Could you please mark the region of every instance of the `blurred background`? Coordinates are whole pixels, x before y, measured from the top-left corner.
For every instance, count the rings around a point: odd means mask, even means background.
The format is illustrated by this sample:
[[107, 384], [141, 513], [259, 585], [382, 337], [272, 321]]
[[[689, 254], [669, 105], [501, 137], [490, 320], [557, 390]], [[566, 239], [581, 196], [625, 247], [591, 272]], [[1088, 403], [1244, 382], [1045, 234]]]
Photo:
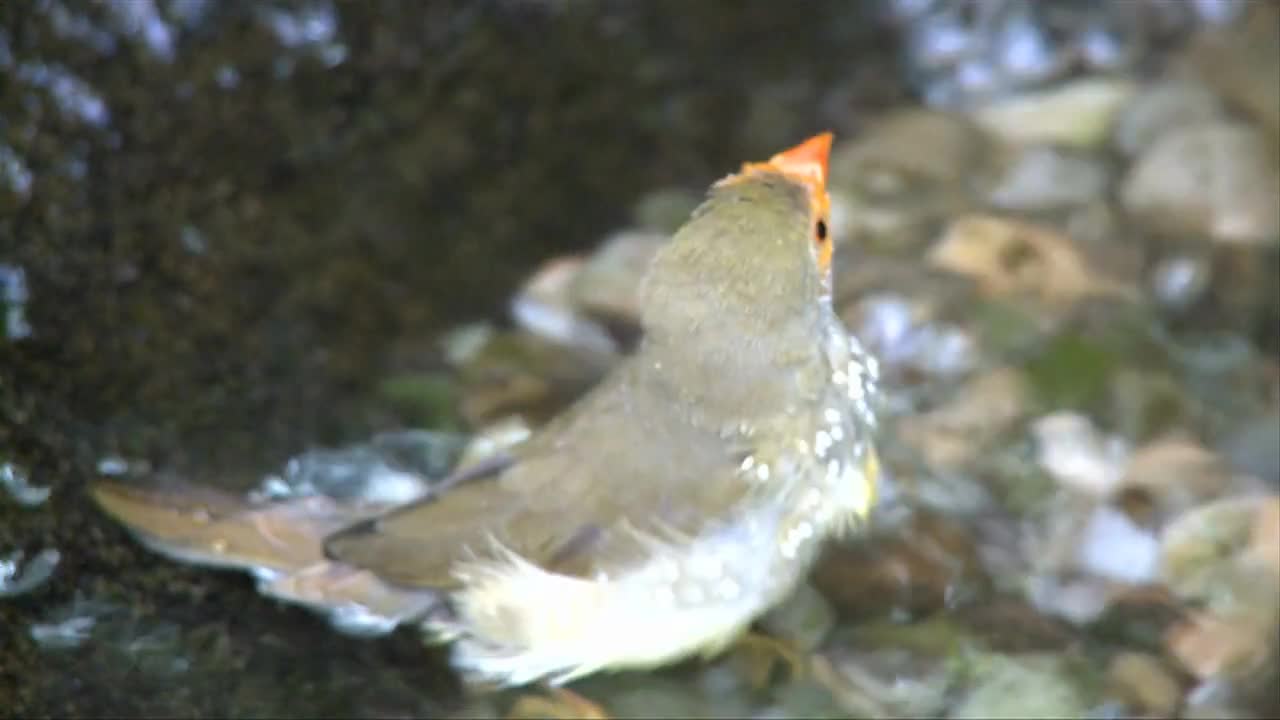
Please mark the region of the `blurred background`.
[[313, 615], [259, 597], [249, 577], [178, 566], [146, 553], [94, 509], [82, 490], [91, 477], [170, 474], [239, 491], [271, 482], [297, 493], [387, 464], [385, 433], [427, 428], [429, 447], [538, 424], [590, 386], [635, 339], [634, 287], [651, 252], [688, 214], [710, 181], [826, 128], [838, 133], [832, 161], [837, 312], [885, 366], [884, 445], [890, 496], [872, 533], [831, 549], [813, 575], [814, 588], [769, 620], [770, 630], [821, 658], [822, 676], [751, 684], [719, 662], [589, 681], [591, 695], [619, 715], [1268, 717], [1280, 712], [1280, 222], [1280, 4], [1263, 0], [895, 0], [783, 2], [562, 0], [377, 0], [17, 0], [0, 3], [0, 701], [13, 716], [459, 716], [500, 712], [497, 699], [461, 699], [444, 657], [405, 632], [375, 641], [342, 637]]

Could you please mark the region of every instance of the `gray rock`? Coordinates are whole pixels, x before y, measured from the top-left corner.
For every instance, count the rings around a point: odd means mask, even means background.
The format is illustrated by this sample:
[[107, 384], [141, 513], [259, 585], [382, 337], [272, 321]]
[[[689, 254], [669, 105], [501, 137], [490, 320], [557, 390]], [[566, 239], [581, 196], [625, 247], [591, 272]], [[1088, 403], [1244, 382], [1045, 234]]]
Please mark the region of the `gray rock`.
[[1083, 717], [1087, 711], [1087, 703], [1067, 664], [1062, 658], [1048, 655], [994, 655], [981, 657], [977, 662], [975, 683], [970, 691], [947, 715], [951, 718], [1052, 718]]
[[1150, 228], [1175, 235], [1205, 236], [1217, 242], [1253, 244], [1274, 244], [1280, 231], [1280, 214], [1276, 211], [1280, 185], [1275, 152], [1262, 135], [1252, 128], [1234, 123], [1222, 122], [1175, 130], [1163, 136], [1151, 146], [1133, 166], [1124, 182], [1120, 197], [1126, 209]]
[[1114, 146], [1127, 156], [1135, 156], [1171, 130], [1209, 123], [1223, 117], [1223, 107], [1218, 97], [1202, 85], [1188, 81], [1170, 80], [1144, 88], [1121, 109], [1113, 133]]
[[999, 209], [1035, 212], [1058, 209], [1086, 204], [1101, 197], [1107, 188], [1107, 173], [1105, 167], [1095, 159], [1085, 155], [1066, 152], [1049, 146], [1029, 146], [1017, 153], [989, 195], [988, 202]]
[[1104, 141], [1118, 110], [1134, 92], [1134, 85], [1131, 81], [1097, 77], [1085, 78], [1039, 92], [1029, 92], [977, 108], [973, 114], [974, 119], [987, 130], [1011, 143], [1032, 143], [1043, 142], [1083, 148], [1095, 147]]

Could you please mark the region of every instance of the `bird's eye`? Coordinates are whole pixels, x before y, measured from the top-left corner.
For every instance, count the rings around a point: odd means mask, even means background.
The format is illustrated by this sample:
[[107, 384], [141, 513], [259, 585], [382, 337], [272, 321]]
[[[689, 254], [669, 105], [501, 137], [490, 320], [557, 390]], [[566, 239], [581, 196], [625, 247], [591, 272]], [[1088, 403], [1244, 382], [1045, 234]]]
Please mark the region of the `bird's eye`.
[[816, 224], [815, 229], [815, 233], [817, 240], [821, 243], [826, 241], [828, 237], [828, 229], [825, 220], [819, 219]]

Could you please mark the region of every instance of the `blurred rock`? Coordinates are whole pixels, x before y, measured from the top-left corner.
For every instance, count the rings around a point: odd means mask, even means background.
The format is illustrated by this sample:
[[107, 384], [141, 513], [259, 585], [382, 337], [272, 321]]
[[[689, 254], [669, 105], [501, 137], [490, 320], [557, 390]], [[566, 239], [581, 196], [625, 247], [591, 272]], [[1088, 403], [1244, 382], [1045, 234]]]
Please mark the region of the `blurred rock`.
[[1094, 295], [1127, 297], [1135, 293], [1110, 280], [1089, 266], [1069, 238], [1045, 226], [987, 215], [967, 215], [953, 221], [937, 244], [929, 252], [927, 260], [931, 265], [973, 278], [985, 294], [992, 297], [1009, 296], [1028, 297], [1064, 309], [1079, 298]]
[[979, 124], [998, 137], [1012, 143], [1048, 143], [1087, 149], [1097, 147], [1105, 140], [1118, 110], [1135, 93], [1135, 86], [1130, 81], [1101, 77], [1078, 79], [1052, 89], [1028, 93], [981, 106], [972, 111], [972, 116]]
[[1280, 348], [1280, 294], [1274, 291], [1280, 284], [1280, 244], [1254, 245], [1219, 243], [1211, 248], [1213, 263], [1212, 270], [1213, 282], [1204, 306], [1204, 315], [1210, 326], [1246, 335], [1259, 349], [1275, 354]]
[[1232, 105], [1245, 111], [1261, 123], [1273, 143], [1280, 143], [1280, 32], [1277, 28], [1280, 21], [1280, 13], [1274, 3], [1256, 3], [1249, 3], [1253, 15], [1246, 23], [1214, 32], [1203, 33], [1196, 37], [1187, 53], [1186, 62], [1207, 84], [1221, 94]]
[[861, 212], [858, 199], [850, 192], [844, 189], [829, 187], [830, 209], [829, 218], [830, 234], [833, 239], [836, 256], [848, 253], [850, 251], [840, 249], [851, 246], [857, 235], [859, 224], [864, 219], [859, 216]]
[[1071, 576], [1067, 574], [1046, 573], [1029, 577], [1025, 583], [1028, 601], [1040, 612], [1049, 617], [1064, 620], [1076, 626], [1084, 626], [1103, 618], [1123, 590], [1115, 583], [1091, 576]]
[[1108, 683], [1112, 690], [1131, 710], [1148, 717], [1173, 717], [1182, 699], [1182, 691], [1178, 681], [1159, 659], [1145, 653], [1125, 651], [1113, 656], [1107, 669]]
[[1138, 443], [1149, 441], [1174, 433], [1187, 431], [1193, 424], [1198, 405], [1194, 399], [1187, 396], [1176, 373], [1160, 368], [1140, 365], [1117, 368], [1109, 379], [1108, 388], [1111, 398], [1104, 412], [1119, 435]]
[[732, 716], [744, 716], [751, 708], [743, 694], [732, 687], [719, 691], [713, 687], [707, 691], [680, 679], [655, 675], [643, 676], [627, 676], [628, 682], [624, 684], [597, 681], [583, 689], [583, 693], [591, 693], [591, 687], [602, 686], [608, 688], [607, 710], [610, 717], [621, 719], [627, 718], [678, 717], [709, 717], [714, 710]]
[[12, 598], [32, 592], [46, 583], [53, 575], [61, 559], [61, 554], [56, 549], [46, 548], [27, 561], [22, 550], [15, 550], [6, 557], [0, 558], [0, 598]]
[[663, 235], [671, 235], [685, 223], [702, 200], [701, 196], [694, 192], [680, 188], [666, 188], [644, 193], [632, 208], [632, 218], [638, 227]]
[[1025, 423], [1021, 422], [1006, 434], [1001, 441], [978, 459], [970, 471], [996, 498], [995, 507], [1001, 508], [999, 513], [985, 518], [984, 535], [994, 534], [994, 540], [1004, 537], [1013, 530], [1011, 524], [1023, 518], [1035, 517], [1061, 492], [1058, 481], [1036, 462], [1033, 443], [1025, 436]]
[[922, 455], [928, 465], [938, 472], [950, 472], [966, 466], [990, 450], [991, 444], [1011, 429], [1028, 411], [1029, 393], [1024, 376], [1016, 369], [1007, 367], [990, 370], [961, 386], [955, 396], [939, 407], [903, 418], [898, 425], [898, 431], [904, 441]]
[[1212, 273], [1209, 258], [1187, 253], [1183, 253], [1164, 258], [1158, 262], [1151, 272], [1150, 281], [1152, 295], [1163, 306], [1174, 311], [1186, 310], [1201, 299], [1210, 286]]
[[1105, 597], [1105, 605], [1099, 613], [1078, 622], [1092, 636], [1114, 646], [1155, 654], [1167, 658], [1165, 637], [1169, 630], [1185, 619], [1187, 610], [1183, 602], [1161, 584], [1134, 586], [1112, 584], [1101, 587]]
[[990, 205], [998, 209], [1027, 212], [1048, 211], [1086, 204], [1102, 197], [1108, 186], [1107, 168], [1090, 156], [1043, 145], [1029, 145], [1018, 151], [986, 198]]
[[836, 622], [834, 610], [826, 598], [810, 584], [804, 583], [799, 586], [783, 603], [766, 613], [759, 621], [762, 627], [769, 635], [785, 642], [802, 652], [813, 652], [830, 633]]
[[615, 338], [632, 341], [638, 336], [640, 317], [639, 295], [641, 283], [656, 252], [669, 239], [666, 234], [638, 231], [622, 231], [607, 238], [601, 246], [591, 254], [572, 282], [571, 295], [574, 305], [585, 314], [613, 331]]
[[[817, 677], [813, 677], [790, 682], [772, 690], [773, 701], [769, 706], [750, 715], [753, 720], [783, 720], [787, 718], [842, 718], [847, 716], [848, 710], [842, 709], [832, 691]], [[812, 675], [819, 676], [821, 671], [815, 670]]]
[[858, 543], [828, 545], [812, 573], [811, 582], [843, 617], [917, 617], [959, 604], [973, 597], [986, 587], [988, 581], [979, 560], [972, 535], [963, 524], [935, 512], [918, 510], [905, 527], [897, 528], [888, 536], [868, 538]]
[[[1099, 618], [1125, 588], [1165, 583], [1180, 597], [1208, 601], [1220, 609], [1241, 605], [1255, 609], [1261, 600], [1256, 592], [1243, 592], [1251, 573], [1238, 563], [1255, 515], [1260, 512], [1256, 496], [1218, 500], [1223, 494], [1258, 491], [1258, 482], [1234, 475], [1218, 457], [1194, 443], [1174, 436], [1149, 443], [1129, 456], [1118, 438], [1107, 441], [1081, 416], [1063, 414], [1043, 418], [1035, 427], [1042, 464], [1065, 486], [1083, 495], [1074, 506], [1062, 499], [1050, 514], [1051, 523], [1027, 541], [1041, 572], [1030, 585], [1033, 600], [1047, 611], [1084, 623]], [[1267, 570], [1280, 578], [1280, 568]], [[1073, 572], [1089, 576], [1071, 578]]]
[[1275, 577], [1280, 578], [1280, 496], [1273, 496], [1259, 508], [1255, 516], [1248, 547], [1245, 551], [1246, 559], [1270, 570]]
[[854, 141], [836, 146], [830, 162], [832, 191], [848, 204], [852, 226], [847, 230], [851, 239], [865, 238], [880, 246], [903, 248], [924, 240], [933, 223], [968, 206], [974, 189], [984, 183], [984, 168], [988, 166], [990, 144], [982, 132], [960, 116], [918, 109], [901, 109], [874, 120]]
[[616, 354], [557, 343], [525, 332], [496, 333], [462, 362], [458, 370], [460, 386], [460, 409], [463, 417], [471, 427], [479, 427], [510, 414], [522, 414], [534, 425], [540, 424], [585, 392], [603, 377], [616, 360]]
[[1240, 697], [1230, 682], [1222, 678], [1212, 678], [1197, 685], [1188, 692], [1180, 716], [1185, 720], [1251, 720], [1267, 716], [1250, 712], [1242, 705]]
[[1188, 619], [1172, 628], [1167, 636], [1169, 654], [1197, 679], [1204, 680], [1222, 676], [1237, 677], [1246, 676], [1255, 672], [1266, 662], [1276, 640], [1277, 624], [1271, 619], [1243, 615], [1223, 616], [1206, 612], [1196, 612]]
[[6, 495], [20, 506], [29, 507], [35, 507], [43, 504], [50, 498], [51, 488], [31, 483], [25, 471], [15, 463], [0, 460], [0, 489], [4, 490]]
[[1089, 419], [1076, 413], [1060, 412], [1040, 418], [1031, 426], [1036, 442], [1038, 462], [1047, 472], [1065, 487], [1098, 498], [1109, 497], [1118, 490], [1129, 455], [1129, 449], [1121, 438], [1101, 435], [1093, 426]]
[[893, 256], [851, 248], [843, 252], [837, 252], [833, 262], [833, 304], [842, 320], [851, 328], [859, 327], [862, 301], [866, 298], [882, 297], [897, 298], [909, 304], [912, 318], [917, 322], [953, 322], [966, 316], [959, 309], [975, 302], [975, 284], [968, 278], [922, 265], [917, 255]]
[[1029, 571], [1021, 586], [1029, 601], [1046, 614], [1065, 619], [1077, 625], [1088, 625], [1104, 617], [1118, 600], [1135, 589], [1157, 582], [1159, 578], [1160, 546], [1157, 535], [1152, 529], [1142, 526], [1121, 510], [1079, 490], [1054, 493], [1023, 520], [1019, 548], [1026, 558]]
[[1216, 95], [1199, 83], [1187, 80], [1169, 79], [1144, 87], [1119, 112], [1113, 132], [1113, 144], [1126, 156], [1137, 157], [1160, 138], [1173, 130], [1211, 123], [1221, 119], [1225, 110]]
[[529, 424], [518, 416], [508, 416], [503, 419], [485, 426], [471, 436], [457, 463], [457, 468], [469, 467], [513, 448], [527, 439], [532, 433]]
[[1171, 589], [1197, 608], [1165, 634], [1169, 653], [1200, 680], [1221, 676], [1242, 680], [1251, 678], [1275, 664], [1280, 656], [1280, 553], [1274, 549], [1280, 536], [1280, 496], [1239, 496], [1220, 499], [1190, 511], [1167, 526], [1162, 539], [1162, 576]]
[[1227, 433], [1218, 446], [1219, 451], [1237, 471], [1256, 477], [1268, 483], [1273, 492], [1280, 492], [1280, 445], [1275, 439], [1280, 436], [1280, 412], [1273, 410], [1263, 415], [1243, 418]]
[[1043, 652], [1065, 652], [1076, 639], [1074, 628], [1054, 617], [1046, 615], [1032, 605], [1022, 600], [1005, 595], [1001, 595], [946, 611], [955, 615], [972, 636], [992, 651], [1008, 653]]
[[617, 346], [600, 325], [581, 315], [575, 303], [574, 291], [576, 283], [586, 266], [586, 260], [579, 257], [565, 257], [548, 261], [526, 281], [511, 303], [511, 314], [515, 323], [533, 335], [551, 342], [600, 354], [613, 353]]
[[832, 694], [839, 705], [851, 716], [867, 718], [920, 717], [935, 715], [943, 711], [956, 684], [960, 666], [956, 661], [981, 643], [944, 613], [924, 621], [912, 623], [880, 622], [860, 625], [845, 631], [832, 642], [832, 648], [816, 660], [814, 672], [818, 679]]
[[924, 299], [886, 292], [865, 296], [844, 315], [851, 330], [877, 358], [886, 377], [905, 381], [914, 376], [952, 378], [965, 374], [974, 369], [979, 361], [979, 352], [973, 337], [964, 330], [949, 323], [940, 322], [930, 317], [945, 310]]
[[1084, 716], [1088, 709], [1088, 703], [1077, 676], [1082, 673], [1061, 656], [1051, 654], [1023, 654], [1019, 655], [983, 655], [975, 657], [967, 674], [971, 677], [970, 686], [962, 698], [948, 711], [947, 718], [1055, 718]]
[[1076, 557], [1079, 569], [1094, 576], [1125, 584], [1142, 585], [1154, 582], [1158, 576], [1160, 553], [1160, 544], [1154, 532], [1135, 523], [1129, 515], [1112, 507], [1100, 505], [1090, 514], [1080, 537]]
[[1258, 132], [1246, 126], [1227, 121], [1173, 130], [1157, 139], [1133, 165], [1124, 181], [1121, 197], [1126, 209], [1150, 228], [1177, 236], [1196, 235], [1227, 243], [1274, 244], [1280, 236], [1280, 214], [1276, 214], [1276, 198], [1280, 193], [1276, 152]]
[[[1038, 307], [1012, 298], [985, 298], [971, 304], [967, 315], [971, 326], [985, 354], [993, 358], [1024, 358], [1028, 352], [1041, 346], [1046, 338], [1061, 322], [1061, 318], [1046, 316]], [[950, 273], [944, 273], [949, 277], [958, 277]]]
[[489, 696], [472, 696], [466, 698], [459, 707], [452, 708], [442, 716], [446, 720], [470, 720], [483, 717], [499, 717], [500, 711], [494, 698]]
[[1120, 483], [1123, 496], [1119, 500], [1153, 526], [1160, 526], [1195, 507], [1228, 493], [1247, 489], [1249, 485], [1235, 477], [1222, 459], [1200, 445], [1185, 438], [1171, 437], [1154, 441], [1138, 448], [1129, 460]]
[[251, 494], [252, 502], [267, 502], [321, 495], [334, 499], [387, 506], [412, 502], [426, 493], [435, 482], [444, 478], [455, 466], [468, 440], [460, 435], [420, 430], [382, 432], [365, 442], [334, 449], [309, 449], [290, 458], [279, 473], [268, 474]]
[[856, 185], [874, 189], [902, 188], [912, 182], [939, 185], [960, 185], [972, 179], [973, 168], [982, 165], [991, 145], [982, 131], [961, 115], [915, 108], [905, 108], [889, 112], [877, 118], [851, 142], [838, 146], [830, 161], [832, 184], [836, 186]]
[[1256, 545], [1254, 538], [1268, 538], [1266, 524], [1274, 517], [1276, 496], [1244, 495], [1218, 499], [1192, 509], [1175, 519], [1164, 528], [1161, 539], [1162, 547], [1161, 578], [1180, 597], [1204, 603], [1220, 611], [1227, 611], [1259, 601], [1267, 594], [1275, 595], [1276, 584], [1271, 583], [1259, 586], [1260, 572], [1280, 578], [1280, 567], [1266, 564], [1275, 556], [1268, 552], [1258, 553], [1249, 550]]

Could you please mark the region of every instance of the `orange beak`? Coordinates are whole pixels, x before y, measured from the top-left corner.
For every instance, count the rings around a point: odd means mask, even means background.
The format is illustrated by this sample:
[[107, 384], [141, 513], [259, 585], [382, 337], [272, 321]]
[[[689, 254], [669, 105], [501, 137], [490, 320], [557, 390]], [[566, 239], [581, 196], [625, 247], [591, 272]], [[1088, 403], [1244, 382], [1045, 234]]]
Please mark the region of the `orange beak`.
[[828, 161], [833, 138], [832, 132], [824, 132], [810, 138], [797, 146], [774, 155], [767, 163], [788, 175], [794, 175], [816, 180], [818, 189], [825, 189], [825, 183], [828, 173]]
[[776, 154], [766, 162], [744, 163], [740, 172], [722, 179], [719, 184], [729, 184], [761, 171], [781, 174], [809, 188], [815, 200], [821, 198], [820, 203], [825, 211], [826, 203], [826, 181], [828, 170], [828, 161], [834, 135], [830, 132], [823, 132], [787, 150]]

